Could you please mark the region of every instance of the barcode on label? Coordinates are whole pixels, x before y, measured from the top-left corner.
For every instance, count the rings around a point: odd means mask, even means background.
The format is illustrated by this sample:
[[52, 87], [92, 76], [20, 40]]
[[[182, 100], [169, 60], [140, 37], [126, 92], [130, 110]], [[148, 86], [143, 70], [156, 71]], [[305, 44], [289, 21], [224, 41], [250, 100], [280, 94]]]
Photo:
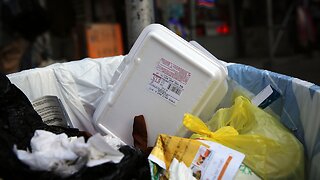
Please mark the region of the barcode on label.
[[187, 85], [188, 81], [192, 74], [181, 67], [163, 58], [161, 58], [155, 69], [156, 70], [152, 73], [152, 77], [150, 79], [147, 89], [152, 92], [158, 95], [164, 99], [175, 105], [179, 101], [184, 90]]
[[180, 95], [182, 91], [182, 89], [177, 86], [175, 86], [171, 84], [169, 84], [168, 89], [178, 95]]

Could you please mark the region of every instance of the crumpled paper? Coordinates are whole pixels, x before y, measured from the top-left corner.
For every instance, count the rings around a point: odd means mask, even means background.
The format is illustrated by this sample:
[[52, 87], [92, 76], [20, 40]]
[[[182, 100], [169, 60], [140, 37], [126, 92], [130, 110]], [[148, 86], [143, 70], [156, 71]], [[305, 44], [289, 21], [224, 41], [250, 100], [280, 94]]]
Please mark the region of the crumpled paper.
[[79, 170], [85, 165], [89, 167], [95, 166], [103, 163], [111, 161], [117, 164], [122, 159], [124, 155], [122, 153], [108, 145], [103, 136], [99, 134], [95, 134], [94, 136], [90, 137], [86, 144], [83, 137], [78, 138], [74, 137], [68, 138], [66, 134], [61, 134], [57, 135], [47, 131], [41, 130], [36, 130], [32, 139], [30, 143], [32, 151], [18, 150], [15, 146], [14, 149], [18, 158], [23, 162], [28, 165], [33, 170], [51, 171], [63, 177], [66, 177], [75, 173]]

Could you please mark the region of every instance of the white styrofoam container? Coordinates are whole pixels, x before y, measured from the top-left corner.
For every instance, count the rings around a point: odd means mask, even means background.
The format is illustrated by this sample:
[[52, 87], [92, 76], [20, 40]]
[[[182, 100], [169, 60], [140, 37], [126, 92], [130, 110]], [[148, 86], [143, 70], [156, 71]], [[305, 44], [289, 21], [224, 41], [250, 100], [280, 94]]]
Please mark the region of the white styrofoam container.
[[184, 114], [188, 112], [198, 116], [207, 121], [213, 114], [216, 107], [227, 92], [226, 78], [227, 74], [226, 68], [213, 56], [209, 55], [183, 39], [163, 26], [158, 24], [153, 24], [146, 27], [139, 36], [129, 53], [119, 67], [111, 81], [107, 94], [102, 99], [94, 114], [94, 122], [97, 129], [102, 133], [110, 134], [118, 137], [127, 144], [132, 145], [133, 141], [132, 134], [134, 116], [143, 115], [146, 121], [148, 136], [148, 145], [153, 146], [157, 137], [160, 133], [175, 135], [177, 131], [181, 127]]

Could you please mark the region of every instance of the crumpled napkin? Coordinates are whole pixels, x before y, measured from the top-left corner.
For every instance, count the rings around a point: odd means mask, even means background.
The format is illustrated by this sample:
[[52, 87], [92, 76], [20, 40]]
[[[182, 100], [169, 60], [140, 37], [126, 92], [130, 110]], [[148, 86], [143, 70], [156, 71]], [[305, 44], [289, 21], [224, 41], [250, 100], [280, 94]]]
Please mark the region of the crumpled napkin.
[[175, 158], [174, 157], [169, 168], [169, 180], [196, 180], [196, 179], [193, 175], [193, 173], [191, 169], [186, 166], [183, 162], [180, 162]]
[[22, 150], [18, 150], [15, 145], [14, 150], [18, 158], [23, 162], [28, 165], [33, 170], [51, 171], [63, 177], [66, 177], [75, 173], [85, 165], [90, 167], [98, 165], [107, 162], [111, 161], [117, 164], [122, 159], [124, 155], [120, 152], [109, 145], [108, 144], [103, 136], [99, 134], [95, 134], [94, 136], [90, 137], [86, 144], [83, 137], [74, 137], [68, 138], [66, 134], [61, 134], [57, 135], [53, 133], [47, 131], [41, 130], [36, 130], [30, 144], [33, 152]]

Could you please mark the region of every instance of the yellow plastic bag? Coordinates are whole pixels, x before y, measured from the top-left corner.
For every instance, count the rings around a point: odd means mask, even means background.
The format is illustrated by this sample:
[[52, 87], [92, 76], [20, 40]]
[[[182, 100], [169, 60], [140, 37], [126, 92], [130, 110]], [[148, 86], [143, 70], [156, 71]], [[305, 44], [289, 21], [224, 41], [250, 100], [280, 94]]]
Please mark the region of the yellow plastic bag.
[[254, 105], [247, 99], [241, 96], [240, 96], [235, 99], [235, 103], [232, 107], [218, 110], [211, 120], [206, 124], [204, 123], [198, 118], [189, 114], [185, 115], [183, 123], [190, 130], [196, 133], [191, 136], [190, 138], [211, 140], [222, 144], [245, 154], [246, 155], [244, 163], [263, 179], [304, 179], [304, 156], [303, 147], [299, 141], [275, 118]]

